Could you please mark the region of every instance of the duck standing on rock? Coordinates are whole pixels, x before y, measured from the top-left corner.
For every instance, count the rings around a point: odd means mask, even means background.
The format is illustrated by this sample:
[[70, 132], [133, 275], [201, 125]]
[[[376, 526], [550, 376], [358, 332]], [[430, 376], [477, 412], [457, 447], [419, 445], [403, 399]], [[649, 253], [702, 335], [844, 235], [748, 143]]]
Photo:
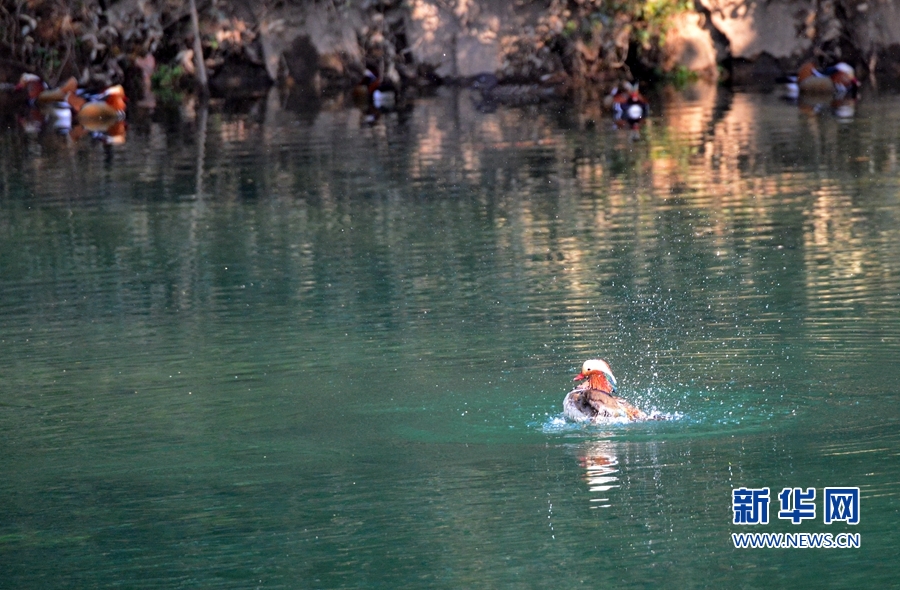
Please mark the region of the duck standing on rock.
[[629, 421], [648, 420], [649, 415], [615, 395], [616, 389], [616, 380], [607, 362], [601, 359], [591, 359], [584, 362], [581, 372], [573, 380], [584, 382], [567, 394], [563, 402], [564, 416], [576, 422], [590, 422], [595, 423], [611, 419], [625, 419]]

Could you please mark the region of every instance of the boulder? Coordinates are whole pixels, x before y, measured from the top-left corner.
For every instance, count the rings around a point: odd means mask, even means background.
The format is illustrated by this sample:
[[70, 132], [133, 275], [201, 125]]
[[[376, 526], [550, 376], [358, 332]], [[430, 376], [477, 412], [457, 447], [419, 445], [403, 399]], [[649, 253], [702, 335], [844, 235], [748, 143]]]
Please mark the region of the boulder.
[[663, 48], [663, 68], [666, 72], [682, 68], [695, 72], [703, 79], [712, 81], [716, 79], [718, 71], [717, 48], [715, 44], [705, 16], [697, 13], [688, 12], [676, 16], [666, 34], [665, 44]]
[[[507, 76], [519, 73], [505, 71], [510, 53], [524, 41], [537, 49], [540, 44], [534, 33], [543, 13], [538, 3], [509, 2], [505, 0], [484, 0], [451, 4], [437, 0], [410, 0], [408, 28], [411, 48], [417, 62], [430, 65], [436, 75], [442, 78], [459, 79], [471, 78], [481, 72], [500, 72]], [[548, 73], [552, 66], [535, 64], [542, 73]]]
[[865, 66], [871, 71], [889, 75], [891, 79], [900, 77], [900, 6], [895, 2], [883, 0], [861, 0], [852, 4], [845, 10], [847, 19], [847, 37], [857, 52], [856, 60], [849, 56], [849, 60]]
[[263, 50], [263, 60], [270, 77], [276, 79], [282, 74], [289, 76], [302, 85], [312, 86], [314, 75], [310, 70], [322, 66], [330, 73], [334, 71], [343, 76], [349, 75], [349, 71], [355, 71], [358, 78], [364, 69], [364, 56], [356, 33], [365, 29], [365, 22], [360, 12], [348, 8], [342, 12], [334, 11], [333, 4], [305, 3], [270, 11], [260, 22], [259, 31], [260, 43]]
[[698, 0], [708, 12], [711, 24], [727, 39], [730, 58], [753, 61], [764, 53], [778, 60], [785, 58], [795, 61], [812, 52], [816, 32], [815, 19], [817, 4], [816, 0], [784, 0], [762, 1], [740, 0]]
[[228, 59], [218, 68], [209, 81], [209, 87], [212, 94], [217, 96], [241, 98], [246, 97], [256, 97], [265, 95], [272, 83], [264, 67], [241, 60], [233, 59]]

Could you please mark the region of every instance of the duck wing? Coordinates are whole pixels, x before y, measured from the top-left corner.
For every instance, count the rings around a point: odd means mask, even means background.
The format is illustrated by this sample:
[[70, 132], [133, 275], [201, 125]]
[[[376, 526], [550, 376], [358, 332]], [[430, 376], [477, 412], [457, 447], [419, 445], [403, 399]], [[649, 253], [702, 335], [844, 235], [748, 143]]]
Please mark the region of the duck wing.
[[598, 390], [589, 390], [585, 392], [585, 400], [593, 409], [596, 414], [603, 416], [620, 416], [622, 414], [618, 398], [609, 393]]
[[625, 417], [631, 420], [644, 420], [648, 418], [647, 414], [624, 400], [610, 393], [598, 390], [590, 390], [585, 393], [586, 401], [594, 410], [598, 416], [619, 418]]
[[585, 395], [585, 391], [581, 388], [575, 388], [566, 395], [563, 404], [563, 412], [566, 417], [576, 422], [591, 421], [596, 415], [596, 411], [588, 402]]

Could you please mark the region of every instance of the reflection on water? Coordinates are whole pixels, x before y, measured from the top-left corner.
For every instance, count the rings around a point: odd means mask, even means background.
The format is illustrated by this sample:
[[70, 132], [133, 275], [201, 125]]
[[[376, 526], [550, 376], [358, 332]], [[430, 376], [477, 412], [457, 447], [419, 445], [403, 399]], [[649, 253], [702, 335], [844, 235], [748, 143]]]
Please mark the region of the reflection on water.
[[[300, 113], [285, 108], [276, 93], [239, 111], [225, 104], [131, 118], [126, 144], [111, 146], [22, 133], [12, 121], [0, 137], [0, 352], [5, 360], [0, 388], [0, 495], [0, 558], [8, 585], [279, 587], [553, 587], [562, 579], [653, 586], [813, 585], [825, 573], [849, 586], [892, 586], [895, 511], [900, 333], [900, 212], [897, 157], [900, 117], [895, 96], [864, 96], [851, 122], [808, 112], [771, 96], [700, 87], [654, 97], [654, 115], [635, 140], [593, 105], [578, 110], [554, 104], [481, 113], [466, 92], [445, 91], [367, 125], [364, 113], [338, 104]], [[820, 554], [735, 551], [730, 544], [732, 487], [861, 487], [863, 551]], [[679, 420], [589, 428], [560, 423], [562, 399], [583, 360], [599, 356], [611, 361], [627, 400]]]
[[126, 140], [127, 124], [124, 119], [102, 120], [79, 120], [67, 103], [54, 103], [40, 106], [30, 106], [8, 111], [15, 112], [15, 118], [18, 128], [26, 135], [38, 138], [44, 143], [53, 143], [70, 146], [83, 139], [91, 139], [106, 145], [122, 145]]
[[579, 462], [585, 470], [585, 479], [588, 484], [588, 489], [591, 494], [592, 508], [608, 508], [612, 507], [609, 491], [618, 487], [617, 468], [618, 462], [611, 441], [602, 440], [585, 444], [579, 451]]

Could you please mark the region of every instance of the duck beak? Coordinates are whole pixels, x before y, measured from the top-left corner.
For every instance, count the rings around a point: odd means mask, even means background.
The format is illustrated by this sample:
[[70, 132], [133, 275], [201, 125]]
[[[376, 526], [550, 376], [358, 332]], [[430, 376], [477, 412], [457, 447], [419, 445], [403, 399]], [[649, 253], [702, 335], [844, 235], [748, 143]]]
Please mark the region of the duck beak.
[[574, 377], [573, 381], [578, 381], [583, 380], [588, 378], [588, 376], [583, 373], [580, 372], [577, 376]]

